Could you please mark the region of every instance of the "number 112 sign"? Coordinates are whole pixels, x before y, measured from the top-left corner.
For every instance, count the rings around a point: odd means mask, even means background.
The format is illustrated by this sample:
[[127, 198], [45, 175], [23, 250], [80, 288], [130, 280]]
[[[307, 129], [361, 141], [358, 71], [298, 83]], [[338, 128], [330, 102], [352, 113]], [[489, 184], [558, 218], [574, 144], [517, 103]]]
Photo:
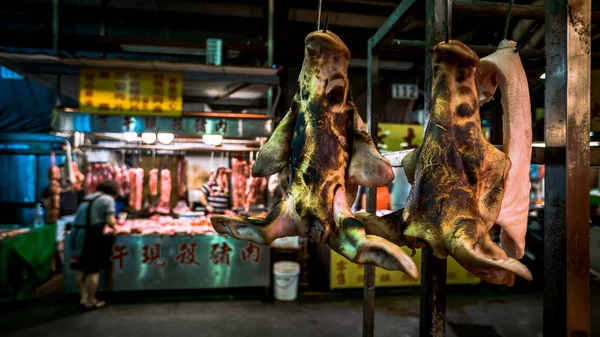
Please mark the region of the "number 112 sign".
[[415, 100], [419, 98], [419, 90], [417, 85], [413, 84], [392, 84], [392, 98], [397, 99], [404, 99]]

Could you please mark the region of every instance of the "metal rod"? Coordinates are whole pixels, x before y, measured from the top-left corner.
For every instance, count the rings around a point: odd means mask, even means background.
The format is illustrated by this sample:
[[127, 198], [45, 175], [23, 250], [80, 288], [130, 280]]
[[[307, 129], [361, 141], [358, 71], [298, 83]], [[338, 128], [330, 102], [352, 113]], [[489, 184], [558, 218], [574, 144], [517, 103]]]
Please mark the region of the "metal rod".
[[540, 25], [541, 24], [537, 23], [532, 28], [522, 40], [519, 45], [515, 48], [515, 52], [520, 52], [520, 51], [526, 44], [532, 35], [536, 32]]
[[449, 18], [451, 17], [450, 10], [451, 12], [451, 1], [453, 0], [447, 0], [445, 4], [446, 5], [445, 12], [445, 22], [444, 20], [445, 26], [445, 43], [448, 43], [450, 39], [450, 22], [451, 22]]
[[[531, 164], [545, 164], [545, 144], [541, 143], [533, 143], [532, 153], [531, 160]], [[402, 167], [402, 159], [409, 153], [413, 151], [412, 149], [410, 150], [405, 150], [393, 152], [388, 152], [382, 153], [390, 162], [393, 167]], [[590, 150], [590, 161], [589, 166], [600, 166], [600, 147], [591, 147]], [[502, 145], [494, 145], [495, 148], [502, 151]]]
[[324, 34], [327, 30], [329, 22], [329, 17], [330, 13], [327, 13], [327, 15], [324, 22], [323, 29]]
[[590, 272], [589, 177], [590, 150], [589, 145], [590, 111], [590, 62], [591, 0], [570, 1], [558, 0], [545, 0], [546, 23], [545, 30], [546, 70], [545, 91], [545, 131], [546, 155], [544, 238], [544, 281], [543, 334], [557, 336], [590, 336]]
[[514, 3], [514, 0], [510, 0], [509, 3], [508, 9], [506, 15], [503, 33], [503, 40], [506, 40], [507, 38], [510, 20], [512, 8]]
[[[427, 43], [424, 41], [402, 40], [393, 40], [393, 43], [383, 48], [389, 50], [407, 51], [411, 51], [420, 52], [427, 48]], [[497, 46], [479, 45], [467, 45], [475, 52], [480, 55], [489, 55], [497, 50]], [[526, 49], [520, 51], [520, 57], [527, 59], [544, 58], [544, 51], [535, 49]]]
[[[444, 337], [446, 321], [446, 284], [447, 260], [435, 257], [431, 248], [427, 247], [421, 250], [421, 281], [420, 304], [419, 337]], [[432, 54], [428, 51], [439, 42], [443, 41], [446, 30], [451, 30], [452, 13], [448, 11], [452, 6], [452, 0], [427, 0], [426, 4], [425, 57], [425, 94], [424, 98], [425, 114], [425, 128], [426, 130], [433, 102], [432, 93], [432, 79], [433, 75], [432, 62]]]
[[321, 20], [322, 4], [322, 0], [319, 0], [318, 14], [317, 21], [317, 25], [316, 30], [319, 30], [320, 28]]
[[371, 39], [372, 41], [372, 48], [377, 48], [381, 44], [387, 44], [393, 40], [396, 32], [399, 28], [399, 22], [406, 13], [417, 0], [402, 0], [402, 1], [384, 23], [373, 36]]
[[[379, 57], [373, 54], [373, 38], [368, 40], [367, 57], [367, 125], [372, 139], [377, 142], [378, 125], [379, 119], [379, 93], [378, 89], [379, 73]], [[364, 266], [364, 297], [363, 320], [363, 337], [374, 337], [375, 286], [375, 279], [376, 275], [375, 266], [369, 264]], [[373, 214], [376, 214], [376, 188], [367, 188], [366, 211]]]

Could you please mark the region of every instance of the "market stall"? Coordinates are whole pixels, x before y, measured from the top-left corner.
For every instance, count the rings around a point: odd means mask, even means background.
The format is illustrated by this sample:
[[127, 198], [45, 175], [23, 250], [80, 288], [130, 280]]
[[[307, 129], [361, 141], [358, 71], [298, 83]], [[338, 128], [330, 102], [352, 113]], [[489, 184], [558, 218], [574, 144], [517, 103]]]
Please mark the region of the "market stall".
[[[120, 187], [119, 195], [116, 199], [117, 207], [117, 223], [114, 229], [106, 228], [105, 235], [111, 239], [112, 249], [111, 266], [101, 284], [101, 289], [118, 291], [127, 290], [196, 289], [243, 287], [267, 287], [270, 283], [270, 246], [247, 244], [227, 236], [217, 235], [209, 221], [214, 214], [209, 212], [202, 196], [210, 201], [210, 196], [203, 194], [222, 193], [225, 199], [233, 199], [223, 213], [232, 215], [239, 214], [261, 215], [266, 207], [266, 182], [253, 182], [248, 171], [239, 169], [240, 163], [246, 163], [250, 154], [238, 152], [226, 153], [222, 151], [217, 154], [191, 148], [192, 143], [179, 142], [174, 145], [129, 145], [129, 150], [118, 149], [119, 141], [104, 141], [94, 146], [80, 146], [85, 151], [81, 160], [86, 168], [85, 194], [92, 193], [100, 182], [107, 180], [117, 181]], [[65, 292], [77, 292], [74, 272], [66, 265], [65, 276]], [[217, 168], [225, 168], [222, 191], [204, 188], [217, 181]], [[66, 235], [64, 245], [64, 260], [69, 262], [71, 233]], [[243, 203], [236, 201], [236, 196], [244, 198]]]
[[[109, 180], [117, 182], [120, 194], [115, 198], [117, 223], [114, 230], [106, 229], [105, 236], [111, 239], [112, 261], [102, 288], [106, 290], [138, 290], [243, 287], [268, 286], [270, 277], [269, 246], [250, 245], [216, 234], [209, 219], [216, 214], [261, 216], [268, 206], [267, 178], [255, 179], [250, 175], [253, 158], [260, 148], [261, 140], [269, 134], [272, 121], [261, 109], [251, 108], [256, 113], [223, 111], [213, 111], [208, 104], [185, 103], [185, 98], [206, 91], [207, 95], [224, 92], [208, 101], [217, 105], [236, 92], [247, 91], [259, 100], [270, 85], [278, 84], [277, 69], [228, 67], [214, 75], [214, 67], [194, 64], [187, 67], [167, 62], [149, 70], [141, 63], [133, 65], [107, 59], [94, 67], [79, 65], [62, 65], [75, 68], [79, 75], [72, 84], [79, 84], [80, 103], [78, 108], [55, 110], [52, 129], [73, 139], [74, 159], [85, 178], [82, 188], [85, 195], [92, 193], [101, 182]], [[69, 267], [71, 233], [68, 223], [64, 239], [65, 291], [76, 291], [73, 271]], [[239, 80], [248, 82], [243, 88], [229, 88]], [[192, 112], [189, 107], [198, 107], [207, 112]], [[251, 100], [244, 100], [249, 107], [257, 104]]]

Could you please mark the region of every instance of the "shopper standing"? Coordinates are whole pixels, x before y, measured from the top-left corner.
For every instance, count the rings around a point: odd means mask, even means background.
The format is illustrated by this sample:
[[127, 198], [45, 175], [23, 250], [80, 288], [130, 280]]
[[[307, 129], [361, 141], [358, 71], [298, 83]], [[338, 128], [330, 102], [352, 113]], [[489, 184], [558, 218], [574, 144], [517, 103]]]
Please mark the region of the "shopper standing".
[[119, 193], [119, 186], [116, 181], [102, 181], [97, 187], [97, 191], [86, 196], [79, 207], [76, 213], [71, 241], [71, 268], [77, 271], [77, 281], [81, 295], [80, 304], [88, 308], [98, 308], [104, 306], [105, 302], [97, 300], [96, 293], [99, 282], [99, 273], [101, 269], [108, 265], [110, 249], [104, 239], [104, 227], [108, 225], [113, 229], [115, 225], [115, 199]]

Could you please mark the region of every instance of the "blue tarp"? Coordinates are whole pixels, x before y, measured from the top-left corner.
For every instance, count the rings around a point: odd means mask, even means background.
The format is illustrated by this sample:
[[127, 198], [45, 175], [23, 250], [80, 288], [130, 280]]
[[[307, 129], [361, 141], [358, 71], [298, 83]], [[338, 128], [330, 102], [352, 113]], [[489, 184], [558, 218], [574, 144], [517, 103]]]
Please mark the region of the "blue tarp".
[[[44, 133], [50, 131], [51, 113], [56, 101], [53, 95], [53, 91], [49, 88], [28, 79], [6, 79], [2, 78], [0, 81], [0, 132], [23, 133]], [[64, 97], [61, 100], [68, 105], [74, 105], [78, 103]]]

